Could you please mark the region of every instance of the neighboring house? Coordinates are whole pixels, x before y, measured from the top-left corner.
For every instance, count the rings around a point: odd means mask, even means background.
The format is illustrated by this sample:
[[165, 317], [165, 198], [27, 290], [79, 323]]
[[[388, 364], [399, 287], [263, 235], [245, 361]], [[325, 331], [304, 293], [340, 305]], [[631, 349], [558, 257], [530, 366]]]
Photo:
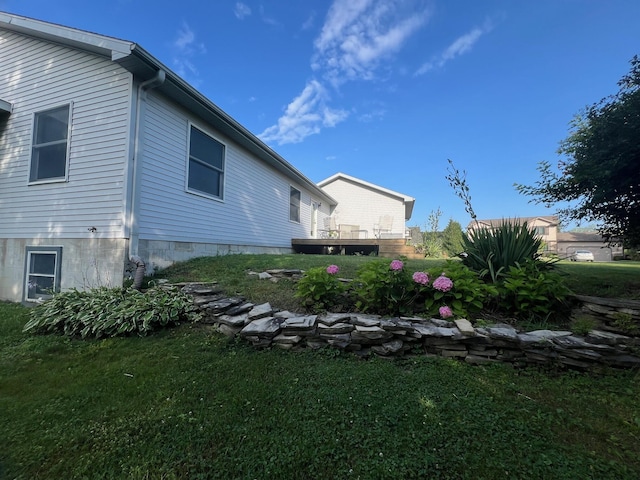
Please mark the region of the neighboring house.
[[526, 222], [529, 228], [534, 230], [537, 235], [539, 235], [544, 243], [544, 250], [552, 252], [557, 252], [557, 240], [559, 222], [557, 216], [539, 216], [537, 217], [521, 217], [513, 219], [508, 218], [484, 220], [477, 220], [477, 222], [471, 222], [467, 227], [467, 231], [477, 230], [479, 228], [488, 228], [492, 229], [500, 226], [507, 222], [514, 222], [522, 223]]
[[557, 252], [560, 258], [571, 258], [572, 254], [577, 250], [587, 250], [592, 252], [594, 256], [594, 261], [612, 261], [617, 257], [623, 257], [623, 250], [621, 245], [608, 245], [600, 234], [596, 233], [570, 232], [559, 232], [557, 236]]
[[538, 217], [523, 217], [515, 219], [478, 220], [478, 224], [472, 222], [468, 225], [467, 231], [479, 228], [495, 228], [507, 221], [527, 222], [528, 226], [533, 228], [536, 233], [542, 237], [546, 251], [557, 254], [561, 259], [570, 258], [576, 250], [590, 250], [594, 255], [595, 261], [612, 261], [615, 257], [623, 255], [622, 246], [609, 246], [600, 234], [596, 233], [558, 232], [559, 223], [557, 216], [540, 216]]
[[121, 284], [130, 258], [140, 257], [151, 269], [196, 256], [249, 252], [291, 252], [291, 238], [314, 238], [322, 218], [328, 215], [336, 202], [284, 159], [137, 44], [71, 28], [0, 12], [0, 300], [36, 301], [52, 290]]
[[354, 231], [358, 231], [359, 238], [406, 238], [406, 221], [410, 219], [415, 202], [414, 198], [379, 186], [342, 173], [337, 173], [316, 185], [338, 202], [332, 213], [337, 226], [344, 225], [351, 226]]

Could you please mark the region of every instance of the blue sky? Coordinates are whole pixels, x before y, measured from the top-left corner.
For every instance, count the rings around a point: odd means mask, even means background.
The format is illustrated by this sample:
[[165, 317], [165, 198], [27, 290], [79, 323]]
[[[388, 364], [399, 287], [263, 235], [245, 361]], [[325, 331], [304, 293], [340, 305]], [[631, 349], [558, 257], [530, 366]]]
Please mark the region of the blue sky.
[[640, 53], [640, 0], [242, 0], [183, 1], [111, 0], [0, 0], [0, 10], [133, 41], [154, 55], [273, 148], [316, 183], [339, 171], [414, 197], [417, 202], [409, 224], [424, 228], [430, 213], [440, 207], [442, 229], [451, 217], [465, 227], [470, 219], [445, 178], [449, 159], [466, 172], [474, 208], [479, 218], [548, 215], [554, 213], [515, 192], [513, 182], [531, 184], [538, 179], [536, 164], [544, 159], [556, 164], [558, 143], [569, 135], [569, 121], [585, 107], [617, 91], [617, 82], [629, 69], [632, 56]]

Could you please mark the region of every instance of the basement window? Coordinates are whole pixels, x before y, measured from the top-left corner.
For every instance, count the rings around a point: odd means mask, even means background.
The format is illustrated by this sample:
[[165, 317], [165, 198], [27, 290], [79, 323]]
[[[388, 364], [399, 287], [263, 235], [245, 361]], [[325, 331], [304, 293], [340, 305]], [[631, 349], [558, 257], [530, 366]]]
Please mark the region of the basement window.
[[26, 251], [25, 282], [24, 289], [24, 300], [28, 302], [38, 302], [51, 298], [53, 294], [60, 291], [61, 268], [61, 263], [62, 247], [43, 247], [27, 246]]

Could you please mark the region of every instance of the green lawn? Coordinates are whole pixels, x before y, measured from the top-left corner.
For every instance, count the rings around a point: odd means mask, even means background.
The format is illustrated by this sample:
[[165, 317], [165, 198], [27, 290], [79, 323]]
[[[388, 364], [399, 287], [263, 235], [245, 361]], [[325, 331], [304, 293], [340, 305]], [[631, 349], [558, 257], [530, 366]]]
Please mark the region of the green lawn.
[[603, 263], [595, 263], [562, 261], [559, 265], [559, 270], [567, 274], [566, 279], [567, 284], [575, 293], [586, 295], [616, 298], [623, 298], [640, 300], [640, 262], [622, 261]]
[[[503, 365], [480, 367], [453, 361], [418, 356], [395, 360], [363, 360], [331, 351], [295, 353], [277, 350], [256, 351], [237, 341], [230, 341], [200, 325], [187, 325], [146, 338], [124, 338], [86, 341], [50, 336], [27, 336], [20, 331], [27, 319], [27, 308], [0, 302], [0, 479], [125, 478], [139, 479], [258, 478], [306, 479], [313, 478], [409, 479], [413, 478], [488, 479], [516, 478], [583, 479], [640, 479], [640, 373], [632, 371], [602, 371], [597, 374], [512, 369]], [[228, 291], [268, 297], [271, 290], [286, 300], [290, 285], [247, 279], [246, 269], [308, 267], [327, 260], [310, 256], [239, 256], [189, 262], [164, 273], [174, 280], [220, 280]], [[348, 277], [362, 259], [355, 257], [331, 257]], [[600, 265], [567, 264], [575, 276]]]

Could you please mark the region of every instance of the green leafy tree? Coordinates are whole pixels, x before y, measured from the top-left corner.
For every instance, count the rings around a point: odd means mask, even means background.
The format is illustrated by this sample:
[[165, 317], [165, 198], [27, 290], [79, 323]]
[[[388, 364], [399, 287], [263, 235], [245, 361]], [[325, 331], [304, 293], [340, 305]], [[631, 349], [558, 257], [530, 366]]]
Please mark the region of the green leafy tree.
[[548, 161], [541, 162], [538, 167], [541, 177], [533, 186], [515, 185], [518, 192], [534, 197], [535, 202], [551, 206], [559, 202], [569, 202], [567, 207], [557, 211], [564, 220], [594, 221], [598, 223], [599, 230], [610, 242], [621, 237], [630, 245], [640, 245], [640, 58], [636, 55], [631, 61], [631, 71], [618, 82], [619, 88], [618, 93], [588, 107], [571, 122], [572, 129], [568, 138], [561, 142], [558, 153], [564, 157], [555, 170]]
[[445, 252], [451, 257], [458, 255], [463, 251], [463, 234], [461, 226], [459, 222], [450, 219], [442, 234], [442, 241]]

